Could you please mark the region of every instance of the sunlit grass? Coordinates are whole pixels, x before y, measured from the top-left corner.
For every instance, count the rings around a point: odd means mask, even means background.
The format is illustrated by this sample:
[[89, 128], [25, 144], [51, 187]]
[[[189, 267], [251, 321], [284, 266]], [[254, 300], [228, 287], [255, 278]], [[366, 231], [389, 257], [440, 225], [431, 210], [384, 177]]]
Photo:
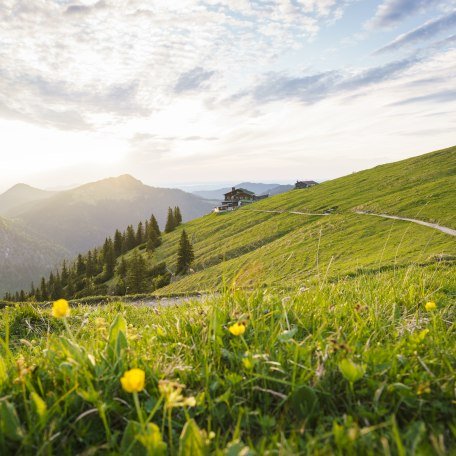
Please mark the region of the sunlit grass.
[[[455, 268], [441, 264], [424, 268], [410, 267], [377, 274], [363, 274], [333, 283], [324, 281], [289, 291], [256, 290], [247, 292], [228, 287], [219, 296], [166, 308], [147, 308], [118, 303], [100, 307], [73, 306], [68, 317], [52, 318], [51, 308], [21, 304], [0, 310], [0, 454], [147, 454], [249, 454], [248, 450], [262, 454], [447, 454], [456, 450], [455, 372], [456, 368]], [[127, 381], [120, 381], [132, 369], [140, 369]], [[138, 372], [145, 372], [145, 384], [138, 376]]]

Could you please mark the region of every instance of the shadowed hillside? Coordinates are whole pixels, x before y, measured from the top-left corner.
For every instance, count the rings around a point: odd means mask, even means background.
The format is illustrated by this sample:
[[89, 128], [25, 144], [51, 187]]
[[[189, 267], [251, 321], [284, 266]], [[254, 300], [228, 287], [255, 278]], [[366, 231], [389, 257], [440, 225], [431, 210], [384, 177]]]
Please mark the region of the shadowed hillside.
[[65, 249], [41, 238], [32, 233], [19, 224], [7, 220], [0, 217], [0, 296], [9, 291], [27, 287], [34, 281], [36, 285], [41, 275], [48, 273], [69, 254]]

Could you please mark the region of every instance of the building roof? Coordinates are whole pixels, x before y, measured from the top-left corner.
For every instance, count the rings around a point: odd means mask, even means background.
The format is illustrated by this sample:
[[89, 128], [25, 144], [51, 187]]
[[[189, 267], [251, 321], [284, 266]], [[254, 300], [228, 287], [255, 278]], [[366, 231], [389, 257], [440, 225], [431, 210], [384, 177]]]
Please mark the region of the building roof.
[[308, 184], [316, 184], [318, 183], [312, 180], [308, 180], [310, 181], [297, 181], [297, 183]]
[[228, 195], [234, 193], [238, 193], [238, 192], [253, 196], [255, 195], [255, 193], [245, 189], [241, 188], [234, 188], [229, 192], [225, 193], [225, 195]]

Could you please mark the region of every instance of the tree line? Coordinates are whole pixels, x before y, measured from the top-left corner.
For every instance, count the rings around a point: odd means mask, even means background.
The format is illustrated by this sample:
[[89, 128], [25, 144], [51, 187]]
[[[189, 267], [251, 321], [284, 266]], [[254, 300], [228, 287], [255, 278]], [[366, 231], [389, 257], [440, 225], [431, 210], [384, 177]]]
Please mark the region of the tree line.
[[[162, 235], [155, 216], [151, 215], [149, 219], [138, 223], [136, 230], [131, 224], [123, 232], [117, 229], [113, 237], [106, 238], [102, 247], [89, 250], [85, 255], [79, 254], [74, 262], [69, 264], [64, 260], [61, 269], [50, 273], [48, 280], [44, 276], [36, 287], [33, 282], [29, 292], [22, 290], [13, 294], [5, 293], [5, 300], [21, 302], [29, 300], [44, 301], [62, 298], [75, 299], [80, 297], [111, 294], [120, 295], [151, 292], [170, 283], [172, 274], [167, 265], [163, 262], [149, 268], [146, 259], [140, 251], [145, 251], [147, 255], [152, 255], [156, 248], [162, 244]], [[194, 258], [193, 249], [185, 230], [183, 229], [178, 249], [176, 274], [187, 274]], [[169, 233], [182, 223], [182, 215], [179, 207], [169, 208], [165, 232]], [[135, 249], [131, 255], [125, 256], [131, 249]], [[112, 279], [112, 283], [108, 286], [107, 282]]]

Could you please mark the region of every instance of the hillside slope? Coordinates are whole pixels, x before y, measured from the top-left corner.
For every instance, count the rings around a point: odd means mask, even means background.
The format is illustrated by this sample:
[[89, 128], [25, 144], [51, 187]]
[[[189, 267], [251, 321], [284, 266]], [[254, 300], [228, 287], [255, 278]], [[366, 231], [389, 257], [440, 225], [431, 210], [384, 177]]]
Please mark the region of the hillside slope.
[[[412, 264], [453, 263], [456, 256], [456, 245], [454, 236], [414, 223], [370, 216], [356, 211], [365, 210], [419, 217], [425, 220], [436, 220], [449, 226], [453, 216], [455, 156], [454, 147], [400, 162], [386, 165], [345, 177], [308, 189], [290, 191], [228, 213], [210, 214], [179, 226], [171, 233], [163, 233], [161, 241], [149, 248], [146, 244], [147, 237], [131, 235], [128, 243], [126, 234], [122, 235], [125, 240], [117, 244], [117, 254], [111, 240], [98, 250], [79, 259], [77, 265], [73, 264], [66, 297], [84, 297], [95, 295], [154, 292], [158, 294], [189, 293], [220, 290], [226, 285], [247, 288], [262, 286], [277, 287], [300, 287], [316, 281], [336, 280], [368, 271], [372, 272], [399, 268]], [[183, 228], [187, 232], [193, 245], [195, 256], [191, 273], [184, 276], [171, 274], [176, 268], [177, 250]]]
[[[321, 184], [310, 189], [290, 191], [231, 213], [220, 215], [212, 214], [184, 225], [194, 244], [195, 252], [194, 274], [179, 279], [162, 289], [160, 293], [191, 292], [220, 287], [224, 281], [237, 280], [238, 285], [249, 286], [261, 284], [276, 285], [294, 285], [318, 278], [352, 274], [361, 269], [376, 269], [413, 263], [429, 262], [444, 257], [456, 256], [456, 244], [453, 237], [422, 226], [409, 223], [356, 214], [354, 210], [369, 210], [418, 218], [454, 227], [454, 202], [456, 198], [456, 147], [381, 166]], [[164, 238], [163, 245], [156, 251], [155, 262], [165, 261], [173, 268], [181, 228]], [[275, 210], [320, 212], [332, 209], [332, 214], [325, 217], [257, 212], [264, 210]]]
[[41, 238], [26, 230], [23, 226], [0, 217], [0, 297], [6, 292], [23, 288], [28, 289], [32, 281], [35, 281], [35, 286], [41, 275], [48, 273], [60, 263], [69, 254], [64, 249]]
[[156, 188], [145, 185], [140, 181], [128, 175], [115, 178], [110, 178], [81, 186], [71, 190], [60, 192], [56, 195], [35, 205], [17, 216], [24, 224], [31, 227], [40, 235], [66, 248], [74, 255], [83, 252], [100, 244], [104, 241], [105, 237], [113, 233], [115, 229], [122, 228], [149, 217], [151, 213], [155, 213], [160, 225], [164, 226], [168, 206], [177, 206], [181, 208], [184, 220], [190, 220], [210, 212], [212, 205], [208, 202], [196, 196], [176, 189]]

